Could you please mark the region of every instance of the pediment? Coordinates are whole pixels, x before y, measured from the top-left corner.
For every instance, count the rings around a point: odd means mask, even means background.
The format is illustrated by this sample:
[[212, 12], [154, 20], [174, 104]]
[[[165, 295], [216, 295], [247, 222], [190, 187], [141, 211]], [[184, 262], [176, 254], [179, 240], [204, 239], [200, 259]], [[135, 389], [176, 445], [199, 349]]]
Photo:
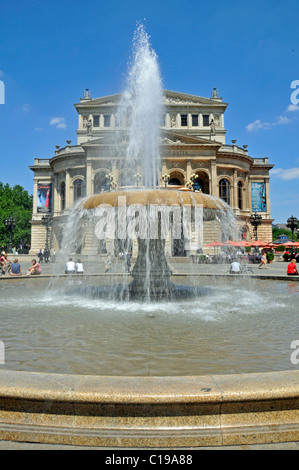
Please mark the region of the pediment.
[[[222, 102], [222, 100], [218, 98], [216, 99], [203, 97], [174, 91], [164, 90], [164, 97], [163, 102], [165, 106], [193, 106], [191, 105], [216, 106], [225, 108], [227, 107], [227, 103]], [[121, 94], [108, 95], [110, 96], [94, 98], [83, 100], [79, 103], [75, 104], [76, 109], [90, 109], [105, 106], [117, 107], [119, 105], [121, 98]]]
[[173, 105], [174, 106], [190, 106], [194, 105], [215, 106], [215, 105], [227, 108], [227, 103], [222, 102], [221, 98], [207, 98], [200, 96], [194, 95], [178, 92], [166, 90], [164, 92], [164, 105], [169, 106]]

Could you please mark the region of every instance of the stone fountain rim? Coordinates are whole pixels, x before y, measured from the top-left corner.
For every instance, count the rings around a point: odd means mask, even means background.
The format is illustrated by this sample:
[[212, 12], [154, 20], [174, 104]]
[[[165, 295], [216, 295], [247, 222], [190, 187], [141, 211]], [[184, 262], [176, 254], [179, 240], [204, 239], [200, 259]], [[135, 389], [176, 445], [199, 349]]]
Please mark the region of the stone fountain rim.
[[251, 402], [282, 399], [299, 398], [299, 370], [291, 370], [261, 373], [231, 374], [215, 374], [199, 376], [103, 376], [29, 372], [10, 370], [0, 370], [0, 404], [2, 399], [20, 399], [24, 400], [91, 403], [169, 404], [182, 403], [222, 403], [247, 401]]
[[203, 206], [204, 209], [223, 210], [227, 210], [228, 206], [222, 200], [200, 192], [196, 192], [189, 190], [152, 189], [135, 189], [137, 190], [106, 192], [89, 196], [82, 201], [80, 208], [91, 210], [96, 208], [101, 205], [108, 205], [114, 207], [123, 206], [127, 207], [136, 204], [145, 205], [143, 206], [152, 205], [181, 206], [185, 205], [188, 206]]

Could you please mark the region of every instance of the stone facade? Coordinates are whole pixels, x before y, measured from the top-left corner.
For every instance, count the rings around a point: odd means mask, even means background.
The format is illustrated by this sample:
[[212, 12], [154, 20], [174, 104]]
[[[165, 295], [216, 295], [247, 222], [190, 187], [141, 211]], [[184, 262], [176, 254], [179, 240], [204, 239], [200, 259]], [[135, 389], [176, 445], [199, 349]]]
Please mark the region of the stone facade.
[[[269, 172], [273, 167], [267, 158], [254, 158], [250, 156], [246, 145], [238, 146], [235, 140], [229, 145], [225, 143], [226, 131], [224, 123], [224, 114], [228, 105], [219, 96], [215, 88], [211, 93], [211, 98], [207, 98], [169, 91], [164, 91], [164, 106], [165, 112], [161, 126], [161, 186], [164, 187], [162, 175], [167, 174], [169, 178], [168, 186], [186, 187], [194, 173], [197, 175], [197, 188], [208, 194], [223, 198], [232, 208], [239, 218], [240, 230], [244, 239], [251, 240], [255, 237], [250, 222], [250, 215], [257, 211], [262, 217], [262, 223], [258, 229], [258, 238], [264, 241], [272, 241], [272, 223], [270, 205]], [[75, 202], [82, 197], [108, 190], [108, 174], [116, 182], [119, 192], [126, 186], [129, 174], [131, 180], [135, 178], [137, 187], [141, 168], [132, 169], [125, 168], [120, 158], [115, 152], [116, 133], [122, 132], [125, 147], [126, 122], [117, 125], [117, 111], [121, 95], [115, 95], [94, 99], [90, 98], [90, 93], [86, 91], [83, 98], [75, 105], [78, 115], [77, 143], [73, 146], [69, 140], [63, 148], [56, 146], [55, 154], [48, 159], [36, 158], [31, 169], [34, 174], [34, 204], [32, 224], [31, 254], [35, 253], [45, 246], [46, 230], [41, 220], [45, 213], [51, 211], [53, 218], [51, 237], [51, 247], [59, 251], [63, 225]], [[217, 235], [211, 230], [205, 237], [205, 242], [212, 241]]]

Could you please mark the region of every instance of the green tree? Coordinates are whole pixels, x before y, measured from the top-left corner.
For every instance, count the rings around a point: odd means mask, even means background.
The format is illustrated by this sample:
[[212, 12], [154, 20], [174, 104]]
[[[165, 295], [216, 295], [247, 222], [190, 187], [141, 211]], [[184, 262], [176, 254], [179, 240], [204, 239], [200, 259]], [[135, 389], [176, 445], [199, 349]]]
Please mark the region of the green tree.
[[5, 220], [11, 216], [16, 220], [16, 226], [13, 232], [13, 237], [12, 241], [13, 245], [18, 247], [21, 241], [28, 245], [30, 244], [31, 230], [31, 226], [30, 221], [32, 217], [33, 201], [33, 196], [28, 193], [24, 188], [19, 185], [12, 187], [7, 184], [0, 183], [0, 245], [6, 247], [10, 237], [9, 231], [5, 225]]
[[[273, 240], [276, 240], [279, 236], [283, 235], [287, 235], [291, 241], [292, 237], [292, 233], [291, 230], [285, 229], [280, 229], [276, 227], [274, 227], [272, 233], [273, 231]], [[294, 240], [297, 241], [298, 239], [296, 232], [294, 234]]]

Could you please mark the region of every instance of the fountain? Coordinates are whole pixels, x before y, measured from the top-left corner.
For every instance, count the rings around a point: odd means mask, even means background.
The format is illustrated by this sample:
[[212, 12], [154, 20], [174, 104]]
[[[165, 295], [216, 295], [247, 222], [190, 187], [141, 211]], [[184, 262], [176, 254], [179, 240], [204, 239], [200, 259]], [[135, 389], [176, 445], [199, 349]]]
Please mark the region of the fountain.
[[122, 274], [88, 276], [81, 278], [67, 278], [60, 274], [51, 279], [35, 278], [0, 280], [2, 340], [6, 350], [6, 369], [0, 371], [0, 439], [36, 442], [113, 447], [189, 447], [233, 445], [298, 440], [298, 370], [289, 371], [290, 346], [297, 323], [298, 287], [247, 278], [220, 280], [212, 276], [204, 279], [208, 287], [190, 286], [190, 272], [177, 283], [166, 256], [169, 237], [183, 241], [188, 254], [201, 248], [206, 224], [212, 222], [227, 238], [237, 229], [234, 214], [223, 201], [200, 192], [161, 189], [159, 178], [161, 167], [159, 148], [162, 89], [157, 59], [142, 24], [134, 37], [134, 58], [118, 115], [120, 122], [127, 118], [128, 128], [118, 130], [118, 156], [128, 168], [142, 167], [142, 189], [137, 189], [129, 178], [123, 191], [107, 192], [89, 197], [79, 202], [70, 215], [64, 235], [63, 248], [66, 255], [73, 250], [88, 227], [97, 239], [113, 243], [120, 239], [125, 247], [135, 238], [139, 254], [130, 276]]
[[[192, 236], [195, 240], [194, 253], [202, 249], [204, 224], [207, 220], [218, 220], [227, 237], [237, 232], [235, 217], [229, 206], [219, 199], [202, 193], [189, 190], [174, 191], [169, 189], [160, 189], [161, 160], [160, 151], [160, 126], [163, 109], [163, 91], [156, 54], [150, 47], [149, 39], [143, 25], [138, 26], [134, 39], [134, 52], [133, 63], [128, 75], [127, 89], [123, 92], [117, 116], [119, 124], [126, 123], [126, 129], [119, 129], [117, 138], [116, 154], [120, 162], [124, 161], [124, 167], [133, 170], [137, 167], [141, 169], [141, 183], [142, 189], [107, 193], [92, 196], [83, 201], [74, 211], [91, 211], [87, 216], [89, 228], [96, 225], [93, 219], [109, 211], [110, 230], [103, 232], [108, 218], [103, 218], [97, 224], [100, 239], [109, 242], [109, 237], [119, 239], [119, 233], [125, 246], [129, 246], [128, 225], [133, 224], [139, 229], [132, 232], [130, 237], [138, 240], [138, 258], [132, 271], [133, 281], [127, 290], [121, 289], [123, 296], [127, 294], [130, 299], [157, 300], [174, 300], [187, 294], [187, 289], [177, 289], [171, 281], [172, 272], [165, 257], [165, 243], [171, 229], [173, 240], [182, 240], [185, 244], [186, 251], [191, 254]], [[81, 241], [73, 240], [71, 234], [76, 233], [81, 237], [82, 229], [78, 224], [74, 227], [72, 223], [65, 232], [64, 250], [68, 252], [72, 250], [72, 245], [78, 245]], [[126, 184], [130, 188], [134, 187], [134, 177], [127, 177]], [[189, 294], [199, 293], [198, 289], [188, 289]], [[134, 220], [137, 212], [139, 221]], [[73, 221], [76, 225], [76, 214]], [[195, 228], [192, 234], [191, 225]]]

